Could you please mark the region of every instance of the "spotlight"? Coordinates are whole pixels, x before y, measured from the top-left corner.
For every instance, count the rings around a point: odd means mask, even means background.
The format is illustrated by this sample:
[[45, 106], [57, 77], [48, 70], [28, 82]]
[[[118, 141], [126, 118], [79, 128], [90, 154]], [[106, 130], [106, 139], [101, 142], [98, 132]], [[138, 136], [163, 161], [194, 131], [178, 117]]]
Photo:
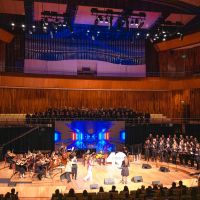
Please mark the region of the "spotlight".
[[132, 18], [130, 24], [132, 27], [134, 24], [134, 22]]
[[48, 26], [48, 18], [46, 16], [44, 20], [44, 25], [47, 26]]
[[135, 20], [135, 25], [138, 26], [139, 25], [139, 21], [137, 17]]
[[102, 23], [103, 23], [103, 18], [100, 14], [98, 17], [99, 22]]
[[106, 15], [105, 22], [107, 25], [109, 23], [108, 18]]

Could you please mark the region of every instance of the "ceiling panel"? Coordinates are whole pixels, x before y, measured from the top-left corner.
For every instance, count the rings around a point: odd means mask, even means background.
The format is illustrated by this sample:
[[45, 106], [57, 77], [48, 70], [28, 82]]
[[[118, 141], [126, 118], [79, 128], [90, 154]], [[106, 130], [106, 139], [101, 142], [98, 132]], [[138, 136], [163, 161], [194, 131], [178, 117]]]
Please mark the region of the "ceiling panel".
[[5, 0], [4, 0], [0, 0], [0, 13], [12, 14], [19, 15], [25, 15], [24, 4], [24, 2], [22, 1]]
[[183, 22], [181, 23], [185, 25], [192, 20], [195, 16], [196, 15], [192, 15], [180, 14], [170, 14], [166, 20], [164, 21], [170, 21], [174, 23], [178, 21], [179, 22]]
[[41, 20], [42, 14], [41, 16], [41, 12], [46, 11], [51, 11], [56, 12], [60, 14], [62, 14], [66, 12], [67, 5], [65, 4], [48, 3], [37, 2], [34, 2], [34, 18], [36, 21]]
[[179, 0], [185, 3], [191, 4], [196, 6], [200, 6], [200, 0]]

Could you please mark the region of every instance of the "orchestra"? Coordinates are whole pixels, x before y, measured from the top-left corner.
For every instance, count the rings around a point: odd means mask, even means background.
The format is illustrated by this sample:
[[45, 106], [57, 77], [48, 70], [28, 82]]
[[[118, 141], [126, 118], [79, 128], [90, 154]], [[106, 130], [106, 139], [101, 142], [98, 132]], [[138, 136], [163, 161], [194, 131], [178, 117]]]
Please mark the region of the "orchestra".
[[152, 160], [153, 161], [157, 161], [158, 158], [160, 162], [168, 162], [166, 163], [172, 162], [173, 164], [177, 164], [179, 163], [181, 165], [194, 167], [196, 162], [196, 169], [199, 170], [200, 168], [200, 145], [197, 139], [192, 136], [186, 136], [180, 135], [179, 139], [175, 134], [172, 138], [170, 134], [167, 138], [163, 135], [160, 138], [158, 135], [154, 138], [152, 134], [150, 134], [148, 138], [145, 140], [144, 145], [144, 157], [146, 161]]

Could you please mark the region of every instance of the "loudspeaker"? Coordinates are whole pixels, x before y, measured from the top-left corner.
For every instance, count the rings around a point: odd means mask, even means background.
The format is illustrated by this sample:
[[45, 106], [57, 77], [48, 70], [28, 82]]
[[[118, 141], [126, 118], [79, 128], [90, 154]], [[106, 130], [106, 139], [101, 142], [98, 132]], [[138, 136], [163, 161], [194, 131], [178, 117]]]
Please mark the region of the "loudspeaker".
[[159, 170], [162, 172], [170, 172], [170, 170], [168, 168], [161, 166]]
[[114, 185], [115, 183], [113, 178], [104, 178], [104, 184], [107, 185]]
[[142, 168], [145, 169], [151, 169], [152, 168], [150, 164], [142, 164]]
[[90, 189], [98, 189], [99, 188], [98, 184], [91, 184], [90, 187]]
[[17, 183], [15, 182], [9, 182], [8, 185], [8, 187], [16, 187]]
[[131, 181], [136, 183], [139, 182], [143, 182], [143, 180], [142, 176], [134, 176], [131, 180]]
[[61, 181], [65, 179], [66, 179], [66, 172], [60, 175], [60, 179]]
[[160, 181], [152, 181], [152, 185], [160, 185]]

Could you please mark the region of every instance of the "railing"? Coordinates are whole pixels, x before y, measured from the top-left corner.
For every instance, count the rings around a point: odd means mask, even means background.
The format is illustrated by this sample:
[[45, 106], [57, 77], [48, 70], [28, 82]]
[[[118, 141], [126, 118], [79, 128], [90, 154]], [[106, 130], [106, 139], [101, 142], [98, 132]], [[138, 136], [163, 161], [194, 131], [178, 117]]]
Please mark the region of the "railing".
[[123, 117], [102, 117], [104, 116], [96, 117], [75, 117], [69, 116], [61, 117], [63, 116], [47, 117], [42, 117], [26, 118], [26, 114], [0, 114], [0, 124], [1, 126], [12, 125], [21, 125], [30, 124], [28, 125], [35, 124], [47, 124], [51, 125], [52, 124], [56, 121], [63, 121], [84, 120], [98, 120], [119, 121], [124, 121], [128, 124], [138, 125], [153, 124], [168, 124], [169, 126], [175, 124], [181, 124], [185, 123], [190, 124], [200, 124], [200, 118], [168, 118], [164, 117], [158, 118], [149, 118], [139, 117], [133, 118], [127, 117], [129, 118]]

